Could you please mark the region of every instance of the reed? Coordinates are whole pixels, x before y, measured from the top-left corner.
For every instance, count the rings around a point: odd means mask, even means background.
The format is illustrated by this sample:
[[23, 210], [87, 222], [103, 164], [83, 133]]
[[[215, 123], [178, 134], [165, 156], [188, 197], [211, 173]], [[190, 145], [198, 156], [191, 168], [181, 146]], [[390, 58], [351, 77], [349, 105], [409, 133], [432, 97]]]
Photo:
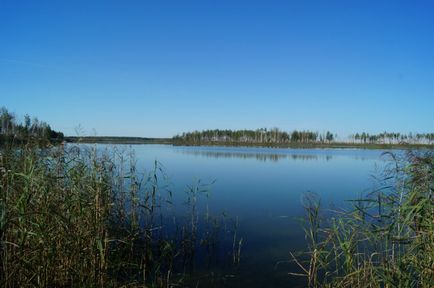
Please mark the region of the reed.
[[301, 271], [294, 271], [290, 274], [306, 277], [308, 287], [434, 287], [434, 156], [432, 151], [409, 151], [402, 158], [387, 152], [390, 159], [389, 164], [379, 182], [378, 189], [359, 199], [352, 200], [350, 209], [328, 213], [327, 218], [320, 214], [320, 203], [309, 198], [305, 206], [307, 217], [304, 225], [308, 248], [305, 253], [291, 254]]
[[[113, 148], [103, 151], [95, 146], [72, 145], [53, 147], [47, 150], [29, 144], [25, 146], [4, 148], [0, 152], [0, 240], [1, 250], [0, 287], [117, 287], [121, 286], [138, 287], [171, 287], [195, 281], [189, 269], [198, 258], [200, 248], [209, 254], [214, 246], [202, 244], [215, 242], [224, 217], [212, 217], [208, 210], [202, 214], [200, 198], [206, 193], [206, 187], [201, 184], [191, 187], [186, 194], [186, 211], [179, 213], [174, 211], [173, 195], [162, 165], [156, 161], [148, 173], [138, 171], [134, 153]], [[207, 221], [215, 225], [203, 225]]]

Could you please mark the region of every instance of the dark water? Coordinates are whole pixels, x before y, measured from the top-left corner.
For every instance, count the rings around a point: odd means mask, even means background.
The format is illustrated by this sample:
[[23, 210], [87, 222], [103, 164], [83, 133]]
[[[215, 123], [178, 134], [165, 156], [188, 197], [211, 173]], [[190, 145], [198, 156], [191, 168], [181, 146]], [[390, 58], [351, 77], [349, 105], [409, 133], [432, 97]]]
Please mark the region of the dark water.
[[303, 217], [302, 195], [307, 192], [314, 192], [320, 197], [323, 208], [326, 209], [348, 205], [345, 200], [353, 199], [373, 189], [375, 185], [374, 176], [378, 176], [385, 163], [380, 150], [342, 149], [285, 149], [210, 147], [178, 147], [167, 145], [133, 145], [139, 167], [150, 169], [156, 159], [163, 164], [168, 175], [174, 191], [184, 191], [187, 184], [191, 184], [199, 179], [206, 183], [215, 182], [210, 189], [209, 210], [215, 214], [224, 212], [231, 217], [238, 217], [238, 227], [237, 236], [243, 238], [243, 245], [241, 251], [241, 261], [236, 273], [225, 281], [228, 287], [250, 287], [303, 286], [301, 279], [288, 275], [289, 271], [297, 271], [293, 263], [288, 262], [290, 258], [289, 252], [305, 248], [304, 235], [297, 217]]

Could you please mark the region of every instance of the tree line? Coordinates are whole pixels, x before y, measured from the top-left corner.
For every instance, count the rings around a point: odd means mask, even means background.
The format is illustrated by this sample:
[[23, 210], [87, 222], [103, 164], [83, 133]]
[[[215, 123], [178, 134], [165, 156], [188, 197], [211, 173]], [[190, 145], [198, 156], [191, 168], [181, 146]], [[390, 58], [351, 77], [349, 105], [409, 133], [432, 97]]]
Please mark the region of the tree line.
[[196, 144], [201, 143], [253, 143], [268, 144], [303, 143], [330, 143], [334, 141], [337, 136], [329, 131], [322, 133], [305, 130], [301, 131], [295, 130], [291, 132], [283, 131], [277, 128], [269, 129], [265, 128], [253, 130], [222, 130], [218, 129], [210, 130], [187, 132], [174, 136], [173, 139], [174, 143], [180, 142]]
[[62, 132], [55, 131], [51, 129], [50, 125], [43, 121], [41, 121], [35, 117], [31, 118], [27, 113], [24, 117], [24, 121], [22, 122], [17, 119], [16, 115], [10, 112], [3, 106], [0, 110], [0, 143], [8, 141], [23, 142], [27, 142], [33, 140], [47, 142], [58, 142], [63, 140], [64, 136]]
[[398, 144], [402, 143], [417, 144], [434, 144], [434, 133], [408, 133], [408, 134], [392, 132], [384, 132], [376, 134], [370, 134], [366, 132], [358, 133], [349, 136], [353, 143], [370, 144]]
[[346, 140], [338, 138], [337, 134], [327, 131], [322, 133], [306, 130], [294, 130], [289, 132], [274, 128], [270, 129], [264, 128], [253, 130], [220, 130], [220, 129], [186, 132], [177, 135], [172, 138], [174, 143], [185, 144], [227, 143], [256, 144], [274, 144], [278, 145], [285, 144], [309, 144], [314, 143], [319, 144], [323, 143], [328, 144], [332, 143], [351, 144], [434, 144], [434, 133], [410, 133], [384, 132], [376, 134], [371, 134], [366, 132], [356, 133], [349, 136]]

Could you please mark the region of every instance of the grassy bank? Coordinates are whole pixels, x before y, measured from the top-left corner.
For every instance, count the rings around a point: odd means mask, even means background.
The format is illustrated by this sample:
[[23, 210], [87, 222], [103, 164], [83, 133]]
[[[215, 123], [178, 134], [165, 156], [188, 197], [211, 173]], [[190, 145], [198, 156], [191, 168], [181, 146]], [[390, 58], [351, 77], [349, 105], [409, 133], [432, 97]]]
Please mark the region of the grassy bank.
[[292, 275], [307, 277], [308, 287], [434, 287], [434, 152], [409, 151], [404, 157], [400, 158], [392, 154], [387, 154], [391, 157], [390, 165], [378, 184], [378, 189], [361, 198], [351, 201], [353, 208], [345, 211], [329, 211], [325, 214], [321, 212], [319, 199], [311, 194], [306, 196], [304, 203], [307, 214], [305, 225], [306, 240], [309, 244], [306, 253], [292, 254], [294, 261], [300, 266], [300, 271], [293, 271]]

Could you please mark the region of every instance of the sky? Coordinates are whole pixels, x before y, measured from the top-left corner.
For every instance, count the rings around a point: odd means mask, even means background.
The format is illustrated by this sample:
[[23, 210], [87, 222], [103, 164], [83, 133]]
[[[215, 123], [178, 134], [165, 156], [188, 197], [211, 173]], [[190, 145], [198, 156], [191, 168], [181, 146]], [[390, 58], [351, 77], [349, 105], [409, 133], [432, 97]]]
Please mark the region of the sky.
[[409, 132], [433, 132], [434, 125], [434, 1], [360, 0], [226, 1], [76, 1], [34, 1], [0, 0], [0, 103], [21, 118], [26, 113], [35, 116], [68, 135], [167, 137], [186, 131], [209, 129], [249, 129], [277, 127], [284, 130], [307, 129], [321, 132], [330, 130], [342, 136], [361, 131], [375, 133], [384, 131]]

